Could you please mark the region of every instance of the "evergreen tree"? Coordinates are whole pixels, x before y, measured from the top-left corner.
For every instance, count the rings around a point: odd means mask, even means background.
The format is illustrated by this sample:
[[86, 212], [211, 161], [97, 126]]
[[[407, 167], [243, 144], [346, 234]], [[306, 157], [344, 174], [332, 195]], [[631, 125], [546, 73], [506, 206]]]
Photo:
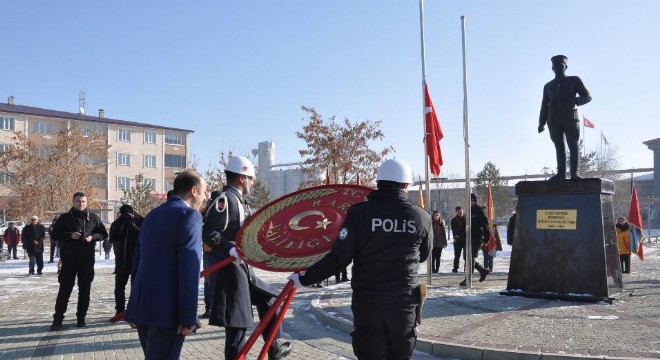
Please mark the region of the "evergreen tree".
[[511, 206], [511, 201], [509, 198], [507, 190], [507, 181], [501, 179], [500, 172], [499, 170], [492, 162], [488, 161], [484, 166], [484, 167], [476, 176], [474, 180], [474, 187], [473, 192], [478, 195], [480, 205], [485, 206], [487, 199], [487, 193], [488, 183], [491, 183], [491, 191], [496, 210], [496, 216], [502, 216], [510, 214]]
[[255, 180], [253, 184], [247, 199], [249, 204], [252, 209], [258, 209], [262, 207], [270, 201], [270, 192], [265, 185], [265, 184], [258, 180]]

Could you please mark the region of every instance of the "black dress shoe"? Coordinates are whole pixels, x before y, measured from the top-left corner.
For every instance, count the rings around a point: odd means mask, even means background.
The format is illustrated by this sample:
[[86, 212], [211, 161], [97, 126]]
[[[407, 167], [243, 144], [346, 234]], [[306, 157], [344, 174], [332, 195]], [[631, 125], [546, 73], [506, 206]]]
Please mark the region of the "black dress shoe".
[[203, 319], [208, 319], [210, 316], [210, 310], [207, 310], [199, 317]]
[[86, 327], [86, 323], [84, 318], [81, 318], [77, 320], [76, 326], [79, 328], [81, 328]]
[[458, 285], [461, 286], [467, 286], [466, 280], [464, 280]]
[[273, 356], [269, 356], [269, 360], [277, 360], [282, 359], [289, 355], [292, 349], [292, 344], [289, 342], [278, 342], [278, 347]]
[[459, 271], [456, 269], [452, 269], [452, 273], [456, 273]]

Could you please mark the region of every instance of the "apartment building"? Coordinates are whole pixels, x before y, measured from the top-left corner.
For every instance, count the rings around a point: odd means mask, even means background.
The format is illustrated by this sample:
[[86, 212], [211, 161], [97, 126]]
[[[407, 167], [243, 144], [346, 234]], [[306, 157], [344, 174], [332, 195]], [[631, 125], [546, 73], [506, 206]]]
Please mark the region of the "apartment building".
[[[106, 205], [101, 214], [104, 221], [112, 221], [120, 205], [119, 201], [123, 195], [122, 188], [130, 188], [137, 174], [142, 173], [147, 181], [151, 183], [156, 197], [163, 197], [173, 186], [173, 180], [177, 173], [186, 168], [189, 157], [189, 140], [193, 131], [189, 130], [123, 120], [106, 118], [103, 109], [99, 109], [97, 116], [53, 110], [15, 104], [14, 98], [10, 96], [7, 103], [0, 103], [0, 151], [11, 145], [14, 133], [21, 131], [38, 144], [46, 144], [59, 132], [74, 125], [85, 132], [105, 135], [109, 147], [106, 161], [96, 164], [100, 181], [94, 184], [94, 192], [91, 196], [100, 203]], [[9, 192], [7, 185], [7, 169], [0, 169], [0, 196], [7, 196]]]

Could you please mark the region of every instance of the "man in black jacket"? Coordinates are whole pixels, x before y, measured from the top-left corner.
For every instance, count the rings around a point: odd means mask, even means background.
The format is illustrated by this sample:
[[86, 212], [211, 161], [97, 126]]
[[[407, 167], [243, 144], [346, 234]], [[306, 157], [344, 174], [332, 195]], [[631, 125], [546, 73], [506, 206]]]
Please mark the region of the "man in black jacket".
[[456, 215], [452, 218], [450, 223], [452, 231], [452, 236], [454, 240], [454, 259], [452, 272], [457, 273], [459, 268], [459, 264], [462, 251], [464, 260], [465, 258], [464, 251], [465, 247], [466, 237], [466, 221], [462, 206], [457, 206], [455, 209]]
[[354, 317], [353, 350], [358, 359], [410, 359], [416, 342], [416, 309], [422, 300], [421, 290], [418, 275], [419, 264], [427, 259], [433, 239], [431, 216], [421, 208], [408, 202], [407, 189], [412, 182], [412, 172], [407, 164], [399, 160], [391, 159], [381, 163], [377, 177], [377, 189], [368, 195], [368, 201], [354, 205], [348, 211], [332, 250], [302, 274], [293, 274], [289, 277], [297, 287], [306, 286], [316, 283], [330, 276], [353, 261], [351, 285], [352, 289], [352, 309]]
[[34, 275], [35, 262], [37, 266], [37, 275], [41, 275], [44, 265], [43, 260], [44, 242], [46, 230], [42, 224], [38, 222], [38, 216], [32, 216], [29, 224], [24, 227], [22, 231], [23, 247], [28, 254], [29, 258], [29, 275]]
[[59, 257], [59, 245], [56, 239], [53, 238], [52, 231], [53, 227], [59, 216], [55, 216], [52, 221], [51, 225], [47, 229], [50, 240], [50, 256], [49, 263], [53, 263], [54, 262], [54, 258], [55, 256]]
[[97, 215], [87, 211], [87, 197], [83, 192], [78, 192], [73, 195], [73, 205], [69, 212], [61, 214], [53, 228], [53, 235], [58, 241], [61, 247], [60, 251], [62, 266], [58, 279], [60, 285], [55, 306], [54, 319], [50, 329], [56, 331], [61, 329], [63, 320], [71, 293], [77, 277], [78, 281], [77, 328], [86, 326], [85, 318], [89, 307], [91, 284], [94, 277], [95, 247], [96, 241], [103, 241], [108, 235], [105, 227]]
[[[476, 259], [482, 244], [489, 241], [490, 233], [487, 217], [485, 213], [485, 208], [477, 204], [477, 196], [473, 192], [471, 195], [471, 250], [472, 254], [473, 268], [479, 271], [480, 275], [479, 281], [483, 282], [490, 271], [482, 266]], [[467, 285], [466, 278], [458, 285], [463, 286]], [[464, 260], [466, 255], [464, 251]]]
[[135, 213], [131, 205], [125, 204], [120, 207], [119, 217], [111, 224], [110, 231], [110, 240], [114, 247], [115, 259], [115, 288], [114, 292], [115, 296], [116, 310], [116, 314], [124, 312], [126, 302], [125, 293], [125, 289], [132, 271], [132, 262], [137, 244], [140, 227], [143, 219], [140, 215]]

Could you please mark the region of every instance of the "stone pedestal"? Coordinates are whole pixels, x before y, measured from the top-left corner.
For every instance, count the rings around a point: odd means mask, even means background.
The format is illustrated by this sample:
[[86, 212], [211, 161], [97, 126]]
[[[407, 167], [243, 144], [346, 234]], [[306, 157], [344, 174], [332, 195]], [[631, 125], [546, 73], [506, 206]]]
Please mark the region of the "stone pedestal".
[[616, 220], [613, 213], [612, 196], [615, 187], [612, 181], [597, 179], [584, 179], [577, 181], [550, 182], [546, 181], [524, 181], [515, 185], [518, 197], [517, 214], [507, 287], [501, 294], [584, 301], [611, 300], [624, 292], [615, 229]]

